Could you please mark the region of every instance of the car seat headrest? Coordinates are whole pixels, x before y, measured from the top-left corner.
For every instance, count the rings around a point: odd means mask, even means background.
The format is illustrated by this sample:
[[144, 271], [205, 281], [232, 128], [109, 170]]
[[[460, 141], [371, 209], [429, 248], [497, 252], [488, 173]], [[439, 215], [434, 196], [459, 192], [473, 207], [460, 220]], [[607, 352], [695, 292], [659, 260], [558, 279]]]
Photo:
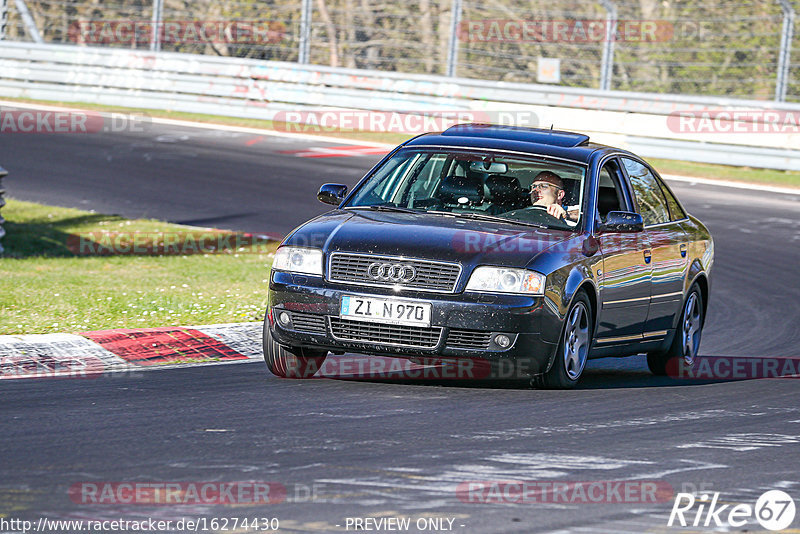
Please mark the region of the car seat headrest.
[[452, 175], [444, 178], [440, 188], [440, 196], [442, 201], [447, 204], [478, 204], [482, 203], [484, 195], [484, 190], [482, 181], [480, 177], [472, 176], [458, 176]]

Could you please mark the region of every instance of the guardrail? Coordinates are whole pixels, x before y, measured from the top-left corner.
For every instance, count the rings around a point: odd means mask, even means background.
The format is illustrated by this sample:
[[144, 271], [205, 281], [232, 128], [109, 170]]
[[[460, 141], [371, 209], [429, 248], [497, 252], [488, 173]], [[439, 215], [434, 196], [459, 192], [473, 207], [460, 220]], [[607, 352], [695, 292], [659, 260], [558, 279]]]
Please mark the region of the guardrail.
[[464, 110], [531, 112], [540, 126], [587, 132], [597, 141], [626, 147], [645, 156], [769, 168], [800, 170], [800, 135], [781, 133], [754, 135], [676, 131], [674, 125], [676, 113], [705, 110], [775, 111], [774, 118], [753, 119], [778, 121], [787, 114], [800, 114], [800, 104], [722, 98], [590, 90], [541, 85], [483, 81], [437, 76], [415, 75], [199, 55], [59, 45], [6, 42], [0, 48], [0, 96], [102, 104], [271, 120], [281, 111], [338, 108], [404, 112]]

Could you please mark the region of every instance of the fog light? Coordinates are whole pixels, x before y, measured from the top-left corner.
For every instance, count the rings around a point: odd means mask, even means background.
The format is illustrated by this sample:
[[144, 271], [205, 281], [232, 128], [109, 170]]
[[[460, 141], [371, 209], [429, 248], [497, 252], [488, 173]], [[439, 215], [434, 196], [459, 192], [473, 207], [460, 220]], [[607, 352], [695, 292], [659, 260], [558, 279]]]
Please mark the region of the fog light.
[[507, 335], [503, 334], [499, 334], [495, 336], [494, 341], [498, 346], [502, 348], [506, 348], [510, 346], [511, 341], [509, 337]]
[[279, 320], [282, 325], [286, 326], [290, 324], [290, 317], [288, 313], [286, 312], [281, 312], [278, 317]]

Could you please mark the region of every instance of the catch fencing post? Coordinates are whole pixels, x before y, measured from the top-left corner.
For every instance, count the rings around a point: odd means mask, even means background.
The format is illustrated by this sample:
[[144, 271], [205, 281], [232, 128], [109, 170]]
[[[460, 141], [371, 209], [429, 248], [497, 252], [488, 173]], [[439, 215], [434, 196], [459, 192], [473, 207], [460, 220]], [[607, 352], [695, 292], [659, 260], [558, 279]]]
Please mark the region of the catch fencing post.
[[298, 61], [301, 64], [308, 64], [310, 54], [309, 50], [310, 44], [312, 5], [312, 0], [302, 0], [301, 13], [299, 42]]
[[24, 0], [15, 0], [15, 3], [28, 33], [35, 43], [43, 43], [43, 40], [40, 34], [33, 18]]
[[8, 0], [0, 0], [0, 40], [4, 40], [6, 36], [8, 19]]
[[614, 44], [617, 27], [617, 12], [615, 4], [609, 0], [600, 0], [601, 4], [606, 11], [606, 31], [601, 63], [600, 84], [600, 90], [610, 90], [611, 86], [611, 79], [613, 74], [614, 52]]
[[458, 59], [458, 33], [462, 10], [462, 0], [452, 0], [452, 10], [450, 35], [446, 71], [446, 75], [453, 78], [456, 74], [456, 71]]
[[163, 14], [163, 0], [153, 0], [153, 7], [151, 23], [152, 23], [151, 48], [150, 46], [151, 51], [158, 52], [161, 48], [161, 37], [162, 33], [161, 30]]
[[795, 13], [789, 0], [778, 0], [781, 6], [783, 14], [783, 19], [777, 75], [775, 93], [775, 100], [779, 102], [784, 102], [786, 97], [793, 32]]
[[[0, 208], [5, 205], [5, 200], [3, 196], [5, 192], [2, 185], [2, 180], [9, 173], [2, 167], [0, 167]], [[0, 241], [5, 235], [5, 231], [3, 227], [3, 223], [6, 222], [0, 214]], [[2, 244], [0, 244], [0, 253], [1, 255], [4, 251]]]

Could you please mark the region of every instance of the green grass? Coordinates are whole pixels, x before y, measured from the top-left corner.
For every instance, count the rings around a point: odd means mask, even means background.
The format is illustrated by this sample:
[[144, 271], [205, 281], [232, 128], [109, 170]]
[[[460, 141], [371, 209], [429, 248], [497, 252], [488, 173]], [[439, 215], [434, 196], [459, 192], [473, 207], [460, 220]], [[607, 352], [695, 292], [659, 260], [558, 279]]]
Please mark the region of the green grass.
[[48, 206], [11, 199], [2, 210], [7, 234], [2, 243], [6, 250], [0, 261], [0, 334], [22, 334], [56, 332], [74, 332], [118, 328], [137, 328], [262, 320], [266, 306], [269, 272], [276, 243], [262, 243], [209, 253], [178, 255], [147, 256], [126, 254], [106, 256], [77, 255], [67, 246], [68, 236], [88, 232], [113, 232], [119, 235], [135, 232], [159, 233], [187, 235], [209, 234], [195, 228], [149, 220], [129, 220], [116, 216]]
[[800, 187], [800, 172], [719, 165], [660, 159], [647, 159], [661, 174], [669, 174], [734, 181], [739, 181], [793, 187]]

